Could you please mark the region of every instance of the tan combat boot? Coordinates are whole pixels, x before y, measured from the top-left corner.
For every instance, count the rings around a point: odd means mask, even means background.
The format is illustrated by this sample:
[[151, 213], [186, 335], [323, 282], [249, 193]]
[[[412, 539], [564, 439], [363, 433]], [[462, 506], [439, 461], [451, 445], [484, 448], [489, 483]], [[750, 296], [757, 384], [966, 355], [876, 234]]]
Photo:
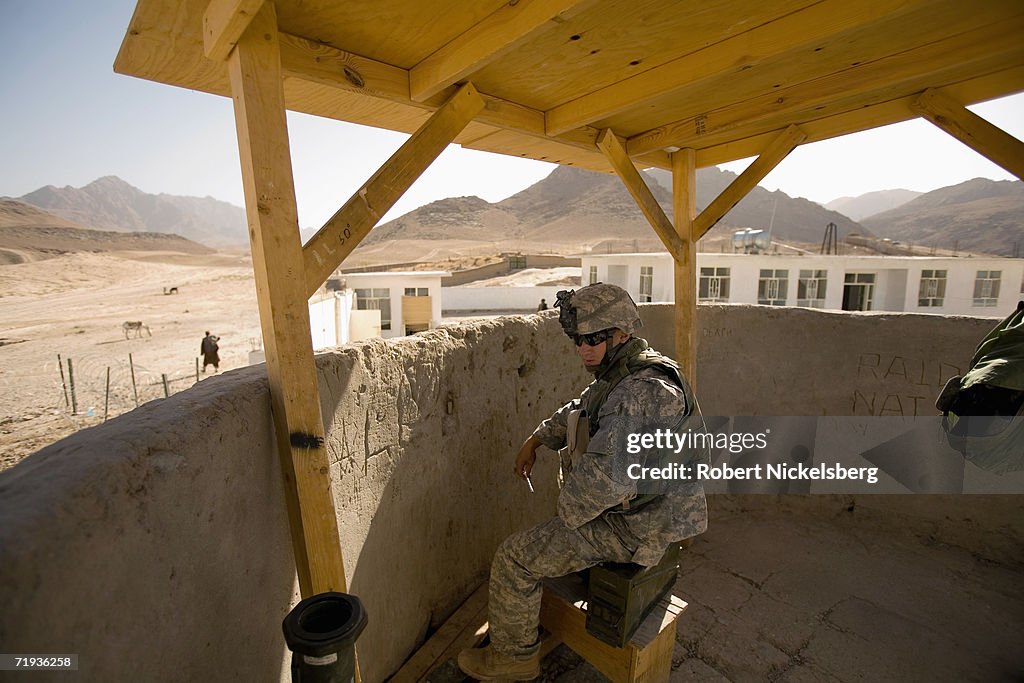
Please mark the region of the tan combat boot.
[[525, 681], [535, 679], [540, 673], [539, 659], [539, 652], [526, 659], [515, 659], [509, 656], [494, 651], [491, 645], [484, 648], [465, 649], [460, 652], [457, 659], [460, 669], [465, 673], [481, 681], [488, 681], [496, 679], [501, 679], [517, 681]]

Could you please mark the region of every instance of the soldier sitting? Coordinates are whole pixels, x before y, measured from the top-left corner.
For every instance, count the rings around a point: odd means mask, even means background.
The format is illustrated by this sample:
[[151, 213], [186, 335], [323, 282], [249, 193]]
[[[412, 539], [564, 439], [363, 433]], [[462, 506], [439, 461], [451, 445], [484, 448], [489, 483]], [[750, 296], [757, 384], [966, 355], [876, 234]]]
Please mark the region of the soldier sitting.
[[624, 289], [599, 282], [576, 291], [559, 292], [556, 304], [564, 332], [575, 342], [578, 354], [595, 379], [580, 395], [540, 424], [519, 450], [513, 466], [517, 477], [529, 477], [540, 444], [557, 451], [569, 445], [571, 452], [562, 465], [564, 483], [558, 498], [557, 516], [547, 522], [509, 536], [497, 550], [491, 568], [489, 592], [490, 643], [486, 648], [462, 650], [457, 659], [461, 670], [478, 679], [530, 680], [539, 674], [539, 618], [543, 578], [563, 576], [608, 561], [654, 566], [670, 544], [705, 532], [708, 518], [702, 485], [685, 481], [658, 495], [641, 494], [623, 465], [624, 428], [646, 418], [676, 417], [694, 414], [697, 405], [675, 362], [651, 349], [645, 340], [631, 335], [641, 324], [635, 303]]

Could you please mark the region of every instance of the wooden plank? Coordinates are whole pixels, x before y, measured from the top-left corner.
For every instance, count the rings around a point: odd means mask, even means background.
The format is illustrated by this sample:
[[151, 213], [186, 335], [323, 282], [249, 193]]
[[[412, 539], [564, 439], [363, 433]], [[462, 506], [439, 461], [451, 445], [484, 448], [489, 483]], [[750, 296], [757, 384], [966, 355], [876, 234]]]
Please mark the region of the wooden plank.
[[[458, 91], [458, 86], [451, 86], [421, 102], [411, 99], [409, 92], [409, 71], [297, 36], [281, 34], [282, 73], [290, 78], [300, 79], [321, 85], [431, 111], [441, 106]], [[545, 127], [544, 112], [480, 92], [486, 107], [477, 114], [476, 120], [502, 129], [521, 133], [547, 143], [553, 141], [588, 151], [593, 150], [599, 131], [589, 127], [582, 127], [555, 138], [548, 136]]]
[[671, 674], [672, 660], [675, 645], [676, 623], [673, 618], [670, 627], [660, 632], [655, 640], [644, 650], [635, 651], [630, 674], [630, 680], [636, 683], [661, 683], [668, 680]]
[[670, 253], [675, 254], [681, 250], [682, 243], [674, 228], [641, 176], [627, 155], [622, 144], [610, 129], [602, 132], [598, 139], [597, 146], [604, 154], [665, 246]]
[[913, 110], [938, 127], [1019, 178], [1024, 178], [1024, 144], [1018, 139], [970, 111], [948, 96], [930, 88], [912, 103]]
[[[910, 107], [919, 94], [914, 94], [852, 111], [825, 117], [799, 124], [807, 135], [806, 143], [820, 141], [918, 118]], [[940, 90], [959, 102], [983, 102], [1005, 94], [1024, 90], [1024, 67], [1016, 67], [947, 86]], [[755, 156], [780, 133], [780, 129], [697, 150], [696, 154], [698, 169]], [[671, 168], [652, 159], [651, 165], [661, 168]]]
[[423, 101], [506, 54], [518, 45], [551, 29], [594, 0], [520, 0], [507, 3], [455, 39], [442, 47], [416, 65], [408, 74], [412, 100]]
[[[667, 679], [642, 674], [645, 670], [657, 672], [664, 669], [665, 661], [671, 667], [672, 647], [666, 648], [665, 633], [674, 646], [675, 627], [679, 616], [686, 607], [686, 603], [671, 594], [660, 600], [654, 610], [644, 621], [625, 648], [614, 648], [586, 632], [586, 615], [579, 597], [579, 586], [567, 582], [572, 576], [545, 580], [540, 616], [541, 625], [613, 681], [662, 681]], [[654, 657], [662, 658], [655, 663]]]
[[672, 154], [673, 215], [676, 233], [681, 240], [681, 249], [674, 255], [675, 333], [675, 357], [692, 388], [696, 391], [697, 384], [696, 363], [697, 342], [696, 327], [697, 299], [697, 246], [693, 236], [693, 222], [696, 216], [696, 170], [695, 153], [693, 149], [684, 149]]
[[988, 27], [956, 36], [826, 76], [794, 85], [658, 127], [630, 137], [627, 143], [628, 153], [633, 156], [670, 146], [701, 148], [766, 131], [796, 120], [812, 119], [846, 111], [922, 91], [922, 85], [955, 82], [968, 76], [1024, 63], [1024, 44], [1020, 40], [1021, 22], [1015, 20], [994, 32]]
[[225, 60], [263, 4], [264, 0], [211, 0], [203, 16], [203, 30], [204, 52], [208, 58], [219, 61]]
[[485, 106], [472, 84], [466, 84], [415, 133], [388, 160], [334, 215], [309, 241], [303, 249], [305, 268], [305, 291], [307, 297], [313, 294], [342, 262], [411, 185], [479, 111]]
[[295, 561], [303, 597], [327, 591], [346, 591], [346, 584], [321, 415], [312, 347], [306, 294], [303, 282], [303, 263], [281, 81], [274, 5], [266, 2], [228, 57], [253, 263], [278, 451], [283, 471]]
[[[880, 20], [869, 30], [853, 28], [779, 54], [769, 56], [743, 69], [726, 69], [716, 78], [709, 78], [671, 90], [647, 103], [646, 107], [637, 107], [602, 120], [600, 125], [610, 127], [627, 137], [669, 123], [708, 114], [738, 103], [862, 66], [975, 29], [998, 30], [996, 22], [1005, 20], [1007, 0], [996, 0], [979, 6], [977, 11], [965, 16], [958, 0], [931, 0], [909, 11], [896, 12], [891, 20]], [[928, 72], [928, 64], [922, 64], [922, 72]], [[858, 7], [868, 3], [857, 3]]]
[[769, 145], [762, 154], [694, 219], [692, 235], [694, 240], [699, 240], [734, 206], [751, 190], [797, 146], [806, 139], [806, 134], [797, 126], [791, 125]]
[[434, 670], [443, 664], [461, 649], [475, 647], [483, 638], [487, 621], [488, 583], [484, 581], [414, 655], [390, 679], [390, 683], [413, 683], [424, 680]]
[[882, 21], [891, 21], [893, 17], [924, 4], [929, 0], [876, 0], [872, 2], [850, 2], [846, 0], [827, 0], [767, 23], [593, 92], [549, 110], [544, 114], [549, 135], [558, 134], [646, 103], [676, 89], [691, 88], [711, 80], [737, 76], [770, 57], [809, 46], [853, 27], [863, 31]]
[[586, 613], [573, 604], [551, 593], [545, 588], [542, 600], [540, 615], [540, 623], [585, 660], [613, 681], [628, 681], [632, 660], [628, 650], [613, 647], [590, 635], [585, 628]]

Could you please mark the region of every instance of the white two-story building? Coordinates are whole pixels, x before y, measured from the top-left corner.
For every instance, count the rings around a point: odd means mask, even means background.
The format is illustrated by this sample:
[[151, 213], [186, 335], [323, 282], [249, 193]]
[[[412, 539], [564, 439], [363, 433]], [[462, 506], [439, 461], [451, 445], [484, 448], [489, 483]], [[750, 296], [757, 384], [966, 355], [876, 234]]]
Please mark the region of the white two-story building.
[[[798, 306], [851, 311], [890, 311], [1003, 317], [1014, 309], [1024, 293], [1024, 259], [985, 257], [916, 257], [699, 253], [697, 262], [699, 272], [698, 300], [704, 302]], [[582, 283], [604, 282], [618, 285], [629, 291], [637, 302], [674, 302], [673, 261], [668, 253], [588, 254], [582, 257]]]
[[404, 272], [371, 272], [347, 273], [335, 276], [309, 300], [310, 321], [314, 349], [328, 348], [372, 337], [399, 337], [436, 327], [441, 319], [441, 278], [451, 275], [445, 271], [408, 271]]

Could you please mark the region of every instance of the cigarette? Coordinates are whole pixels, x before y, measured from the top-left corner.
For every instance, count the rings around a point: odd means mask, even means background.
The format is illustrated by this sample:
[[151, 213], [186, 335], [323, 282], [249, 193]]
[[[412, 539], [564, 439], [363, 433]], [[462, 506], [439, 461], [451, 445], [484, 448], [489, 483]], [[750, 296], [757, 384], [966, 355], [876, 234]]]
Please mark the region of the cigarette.
[[532, 484], [532, 483], [531, 479], [529, 475], [526, 476], [526, 481], [528, 485], [529, 489], [531, 493], [535, 493], [535, 490]]

